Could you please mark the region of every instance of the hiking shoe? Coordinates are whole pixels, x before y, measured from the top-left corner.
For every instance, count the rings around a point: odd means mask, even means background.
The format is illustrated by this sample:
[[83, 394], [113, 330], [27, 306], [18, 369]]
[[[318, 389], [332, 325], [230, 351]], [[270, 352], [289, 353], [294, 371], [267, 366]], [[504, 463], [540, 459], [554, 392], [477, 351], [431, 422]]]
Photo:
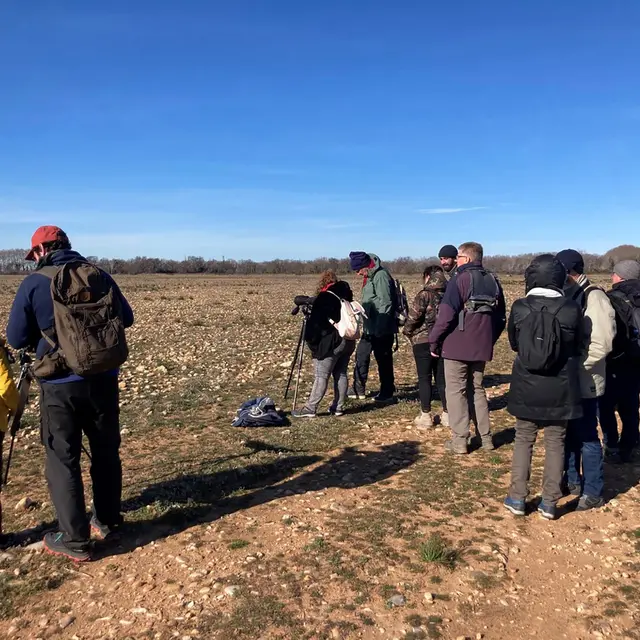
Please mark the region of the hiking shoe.
[[570, 495], [579, 497], [582, 493], [581, 485], [577, 484], [567, 483], [563, 488], [563, 495], [568, 496]]
[[357, 391], [353, 388], [351, 388], [348, 392], [347, 397], [350, 399], [362, 400], [366, 399], [366, 395], [364, 391], [361, 392]]
[[449, 427], [450, 425], [448, 412], [443, 412], [440, 416], [440, 417], [439, 421], [441, 426], [445, 427]]
[[538, 507], [538, 512], [543, 519], [550, 520], [555, 520], [556, 516], [556, 506], [552, 504], [542, 501]]
[[121, 523], [114, 525], [105, 525], [100, 522], [95, 515], [91, 518], [90, 527], [93, 537], [99, 540], [105, 540], [109, 538], [118, 533]]
[[336, 417], [340, 417], [344, 416], [344, 410], [342, 409], [338, 409], [330, 406], [329, 413], [332, 415]]
[[464, 445], [460, 445], [454, 444], [453, 440], [449, 440], [444, 443], [445, 450], [455, 454], [463, 455], [468, 453], [468, 449], [466, 443]]
[[72, 546], [64, 541], [64, 533], [60, 532], [51, 532], [44, 535], [43, 542], [45, 550], [51, 554], [65, 557], [75, 562], [87, 562], [92, 559], [88, 550], [88, 544], [75, 546]]
[[515, 516], [525, 516], [525, 500], [517, 500], [507, 496], [503, 502], [503, 506]]
[[414, 423], [418, 429], [423, 429], [425, 430], [433, 427], [433, 418], [431, 413], [426, 412], [422, 412], [414, 419]]
[[316, 413], [306, 408], [304, 408], [299, 410], [295, 410], [291, 412], [291, 417], [296, 418], [316, 418]]
[[373, 398], [377, 405], [384, 406], [388, 406], [396, 403], [397, 399], [393, 396], [382, 396], [379, 394]]
[[604, 506], [605, 502], [604, 498], [600, 497], [596, 497], [584, 495], [580, 498], [577, 508], [576, 506], [576, 511], [585, 511], [598, 508]]
[[487, 435], [489, 436], [483, 436], [481, 440], [482, 444], [482, 449], [489, 451], [491, 451], [495, 450], [495, 446], [493, 442], [493, 439], [491, 435]]

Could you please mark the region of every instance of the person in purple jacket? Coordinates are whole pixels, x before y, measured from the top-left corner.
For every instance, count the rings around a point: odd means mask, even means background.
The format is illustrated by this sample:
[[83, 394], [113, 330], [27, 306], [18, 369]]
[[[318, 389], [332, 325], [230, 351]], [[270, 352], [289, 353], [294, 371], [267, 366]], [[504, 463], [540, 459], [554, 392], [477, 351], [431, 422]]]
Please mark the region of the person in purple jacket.
[[469, 393], [473, 388], [473, 400], [477, 429], [481, 437], [483, 449], [494, 449], [490, 428], [488, 404], [483, 382], [486, 363], [492, 360], [494, 345], [506, 326], [506, 306], [503, 291], [496, 277], [483, 268], [483, 246], [474, 242], [461, 244], [458, 250], [456, 275], [450, 280], [440, 306], [438, 317], [429, 337], [432, 355], [444, 358], [447, 402], [452, 438], [445, 446], [449, 450], [458, 454], [468, 454], [467, 442], [470, 430]]

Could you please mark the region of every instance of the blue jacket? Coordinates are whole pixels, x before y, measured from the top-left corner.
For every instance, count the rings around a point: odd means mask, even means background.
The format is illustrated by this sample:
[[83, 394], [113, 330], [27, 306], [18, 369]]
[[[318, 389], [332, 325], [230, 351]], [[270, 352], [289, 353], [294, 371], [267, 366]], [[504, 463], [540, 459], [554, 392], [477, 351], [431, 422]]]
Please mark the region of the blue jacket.
[[[61, 266], [70, 262], [86, 260], [78, 253], [70, 250], [60, 250], [46, 256], [39, 264], [35, 272], [26, 277], [19, 287], [10, 314], [6, 333], [9, 344], [15, 349], [36, 349], [36, 358], [40, 358], [52, 348], [43, 337], [41, 332], [51, 329], [54, 325], [54, 313], [51, 292], [51, 280], [38, 272], [38, 268], [47, 265]], [[122, 305], [124, 324], [126, 328], [132, 326], [134, 319], [133, 311], [113, 279], [113, 285]], [[44, 381], [57, 383], [79, 381], [83, 379], [75, 374], [55, 379], [48, 379]]]

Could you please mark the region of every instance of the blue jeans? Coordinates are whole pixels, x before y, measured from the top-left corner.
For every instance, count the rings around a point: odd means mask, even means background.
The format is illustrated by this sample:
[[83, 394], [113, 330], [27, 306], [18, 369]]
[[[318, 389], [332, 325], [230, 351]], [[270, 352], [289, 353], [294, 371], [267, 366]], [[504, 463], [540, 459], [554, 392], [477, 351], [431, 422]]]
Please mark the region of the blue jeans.
[[602, 496], [604, 487], [603, 452], [597, 429], [598, 423], [598, 398], [582, 399], [583, 417], [568, 422], [565, 449], [565, 475], [567, 484], [582, 486], [582, 494], [597, 498]]

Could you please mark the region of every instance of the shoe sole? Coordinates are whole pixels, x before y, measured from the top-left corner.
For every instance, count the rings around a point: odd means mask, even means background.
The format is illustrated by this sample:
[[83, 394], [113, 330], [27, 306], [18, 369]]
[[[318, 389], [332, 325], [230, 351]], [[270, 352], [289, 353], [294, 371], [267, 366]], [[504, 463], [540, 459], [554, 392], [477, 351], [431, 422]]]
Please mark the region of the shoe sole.
[[541, 518], [545, 520], [552, 521], [556, 519], [556, 518], [555, 514], [550, 514], [550, 513], [539, 510], [538, 511], [538, 512]]
[[314, 414], [312, 415], [291, 415], [292, 418], [296, 419], [300, 419], [307, 418], [307, 419], [311, 418], [315, 418], [318, 417]]
[[64, 552], [60, 551], [53, 550], [46, 545], [46, 542], [43, 547], [45, 551], [50, 555], [59, 557], [63, 557], [74, 562], [79, 563], [91, 562], [91, 557], [89, 556], [85, 558], [78, 558]]
[[513, 515], [521, 517], [526, 515], [525, 511], [523, 509], [522, 511], [517, 509], [516, 508], [503, 503], [503, 507], [513, 514]]

